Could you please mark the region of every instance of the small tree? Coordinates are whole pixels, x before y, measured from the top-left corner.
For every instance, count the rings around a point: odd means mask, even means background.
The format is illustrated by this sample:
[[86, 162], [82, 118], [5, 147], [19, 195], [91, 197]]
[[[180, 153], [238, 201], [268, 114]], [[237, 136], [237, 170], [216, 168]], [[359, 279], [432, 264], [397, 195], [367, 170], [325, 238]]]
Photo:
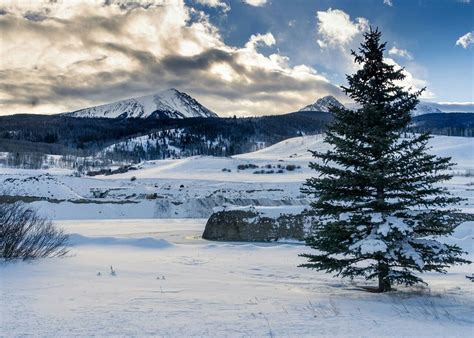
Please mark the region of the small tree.
[[40, 216], [35, 210], [18, 203], [12, 204], [0, 204], [0, 258], [7, 260], [20, 259], [24, 260], [43, 257], [62, 256], [67, 253], [66, 244], [68, 236], [54, 226], [50, 221], [45, 218]]
[[469, 262], [459, 257], [464, 254], [458, 246], [439, 243], [437, 237], [451, 234], [454, 228], [464, 220], [460, 213], [448, 207], [461, 201], [437, 184], [452, 177], [445, 171], [451, 168], [450, 158], [440, 158], [428, 153], [429, 134], [415, 135], [406, 132], [411, 120], [411, 112], [418, 103], [418, 97], [422, 91], [411, 93], [396, 83], [405, 78], [402, 70], [384, 62], [385, 43], [380, 43], [381, 32], [371, 29], [365, 36], [358, 53], [351, 52], [362, 69], [347, 78], [349, 86], [341, 89], [362, 107], [355, 110], [332, 107], [334, 120], [327, 130], [325, 141], [333, 146], [333, 150], [323, 153], [313, 152], [314, 157], [322, 161], [309, 164], [321, 176], [308, 179], [301, 191], [317, 198], [311, 207], [316, 220], [313, 236], [307, 239], [307, 244], [319, 253], [301, 255], [309, 260], [301, 266], [334, 273], [338, 276], [347, 277], [363, 276], [367, 279], [378, 279], [378, 292], [390, 291], [393, 283], [409, 285], [424, 281], [414, 274], [429, 271], [445, 272], [445, 268], [452, 264]]

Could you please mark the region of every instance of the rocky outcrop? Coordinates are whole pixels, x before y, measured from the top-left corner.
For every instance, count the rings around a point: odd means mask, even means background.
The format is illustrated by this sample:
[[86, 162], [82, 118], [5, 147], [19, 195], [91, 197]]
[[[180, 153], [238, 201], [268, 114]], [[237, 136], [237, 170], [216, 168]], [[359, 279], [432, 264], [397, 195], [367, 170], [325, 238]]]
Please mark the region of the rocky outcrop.
[[251, 242], [262, 241], [275, 241], [283, 239], [303, 240], [308, 235], [311, 223], [308, 217], [305, 217], [303, 213], [291, 214], [282, 213], [277, 216], [270, 216], [255, 210], [238, 210], [220, 211], [212, 214], [208, 220], [202, 237], [209, 240], [226, 241], [247, 241]]
[[282, 199], [260, 198], [229, 198], [219, 195], [200, 198], [190, 198], [183, 200], [157, 197], [154, 209], [154, 218], [208, 218], [214, 213], [214, 209], [225, 205], [242, 206], [253, 205], [259, 207], [278, 207], [287, 208], [298, 207], [303, 208], [309, 205], [308, 199]]

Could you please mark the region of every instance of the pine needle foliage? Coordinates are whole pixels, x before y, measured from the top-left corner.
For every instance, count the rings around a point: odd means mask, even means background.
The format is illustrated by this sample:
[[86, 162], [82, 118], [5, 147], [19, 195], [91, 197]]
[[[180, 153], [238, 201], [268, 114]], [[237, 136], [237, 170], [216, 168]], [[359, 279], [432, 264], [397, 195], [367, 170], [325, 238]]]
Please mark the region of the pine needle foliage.
[[390, 291], [393, 284], [411, 285], [425, 282], [419, 277], [420, 273], [432, 271], [445, 272], [450, 265], [469, 262], [461, 257], [463, 253], [459, 246], [444, 244], [437, 240], [441, 236], [449, 235], [466, 218], [453, 207], [461, 201], [438, 184], [451, 178], [449, 171], [453, 165], [448, 158], [442, 158], [431, 154], [427, 145], [431, 135], [407, 133], [412, 113], [423, 90], [417, 91], [406, 90], [399, 83], [405, 78], [404, 70], [387, 63], [384, 59], [385, 43], [380, 43], [381, 35], [380, 30], [371, 28], [364, 36], [364, 41], [357, 52], [351, 51], [356, 63], [361, 67], [355, 74], [347, 76], [348, 86], [341, 89], [361, 107], [353, 110], [344, 108], [331, 107], [335, 119], [326, 132], [325, 141], [334, 147], [326, 152], [312, 152], [316, 160], [309, 165], [319, 176], [308, 179], [301, 190], [313, 198], [312, 213], [315, 218], [313, 235], [307, 239], [307, 245], [317, 250], [314, 254], [302, 254], [308, 261], [300, 266], [333, 273], [337, 276], [353, 278], [358, 276], [378, 280], [378, 292]]

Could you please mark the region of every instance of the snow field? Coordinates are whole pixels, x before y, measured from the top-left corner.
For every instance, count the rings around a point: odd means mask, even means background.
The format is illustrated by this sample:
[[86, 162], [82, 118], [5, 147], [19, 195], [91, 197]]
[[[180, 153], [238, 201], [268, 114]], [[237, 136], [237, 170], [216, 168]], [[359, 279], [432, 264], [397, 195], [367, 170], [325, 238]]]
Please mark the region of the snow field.
[[[466, 267], [455, 267], [446, 275], [426, 274], [426, 279], [430, 284], [430, 289], [411, 288], [384, 295], [368, 293], [346, 281], [322, 273], [296, 267], [304, 260], [297, 255], [308, 250], [303, 245], [275, 244], [216, 243], [204, 241], [197, 236], [203, 229], [206, 220], [161, 220], [84, 221], [58, 221], [67, 231], [73, 234], [73, 246], [68, 257], [41, 260], [31, 263], [2, 264], [0, 298], [2, 305], [0, 315], [1, 335], [10, 336], [30, 335], [41, 336], [76, 336], [145, 335], [178, 337], [187, 336], [270, 336], [327, 337], [358, 336], [468, 337], [472, 335], [474, 304], [472, 283], [463, 277], [468, 271]], [[359, 285], [365, 285], [365, 281], [357, 281]], [[116, 275], [110, 274], [111, 265]]]
[[[45, 171], [0, 169], [0, 184], [10, 187], [8, 193], [22, 196], [66, 199], [58, 204], [42, 200], [33, 203], [40, 211], [53, 217], [71, 236], [71, 251], [67, 257], [0, 265], [0, 336], [147, 336], [208, 336], [379, 337], [469, 337], [473, 335], [474, 317], [474, 288], [464, 276], [474, 273], [473, 266], [455, 266], [445, 274], [427, 274], [423, 276], [430, 288], [403, 288], [388, 294], [372, 294], [361, 290], [360, 286], [369, 284], [361, 279], [352, 284], [330, 275], [296, 267], [305, 261], [297, 255], [310, 250], [299, 243], [237, 243], [210, 242], [200, 239], [206, 219], [195, 219], [213, 205], [204, 203], [224, 196], [243, 203], [261, 203], [259, 209], [273, 215], [285, 210], [302, 208], [298, 204], [277, 208], [282, 202], [299, 203], [301, 183], [313, 173], [306, 166], [312, 158], [306, 149], [325, 150], [321, 135], [287, 140], [257, 152], [227, 158], [197, 157], [175, 160], [152, 161], [141, 164], [142, 169], [124, 174], [90, 178], [70, 176], [63, 170], [50, 171], [51, 176], [42, 175]], [[450, 137], [435, 137], [432, 143], [435, 154], [454, 157], [459, 174], [444, 185], [456, 195], [468, 198], [460, 207], [465, 212], [474, 213], [473, 179], [466, 172], [473, 169], [474, 139]], [[458, 244], [469, 253], [468, 258], [473, 260], [473, 222], [465, 222], [445, 242]], [[254, 174], [251, 169], [237, 171], [237, 165], [250, 163], [261, 166], [280, 163], [301, 165], [302, 169], [279, 174]], [[106, 195], [101, 198], [95, 197], [98, 193]]]

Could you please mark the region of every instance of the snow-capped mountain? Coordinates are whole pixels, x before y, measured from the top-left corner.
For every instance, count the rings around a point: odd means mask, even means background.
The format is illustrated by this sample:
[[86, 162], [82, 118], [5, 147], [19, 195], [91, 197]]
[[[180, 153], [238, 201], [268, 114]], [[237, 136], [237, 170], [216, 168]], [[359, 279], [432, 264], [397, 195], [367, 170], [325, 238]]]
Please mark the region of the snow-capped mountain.
[[329, 112], [329, 107], [334, 106], [341, 108], [344, 108], [344, 105], [339, 102], [336, 98], [330, 95], [318, 99], [315, 103], [306, 106], [299, 110], [300, 111], [314, 111]]
[[[345, 106], [341, 103], [334, 97], [330, 95], [328, 95], [317, 100], [315, 103], [308, 105], [298, 111], [316, 111], [329, 112], [329, 108], [332, 104], [337, 107], [344, 108]], [[420, 102], [416, 107], [416, 108], [413, 112], [413, 116], [436, 113], [445, 113], [438, 108], [439, 104], [432, 102]], [[346, 108], [351, 109], [356, 109], [360, 107], [357, 104], [349, 103]]]
[[412, 115], [415, 116], [426, 114], [437, 113], [443, 113], [443, 111], [442, 111], [435, 106], [435, 104], [427, 102], [420, 102], [416, 107]]
[[83, 109], [65, 114], [72, 117], [93, 118], [174, 118], [178, 119], [194, 117], [218, 117], [215, 113], [205, 107], [193, 98], [187, 94], [172, 88], [151, 95], [127, 99], [116, 102]]

